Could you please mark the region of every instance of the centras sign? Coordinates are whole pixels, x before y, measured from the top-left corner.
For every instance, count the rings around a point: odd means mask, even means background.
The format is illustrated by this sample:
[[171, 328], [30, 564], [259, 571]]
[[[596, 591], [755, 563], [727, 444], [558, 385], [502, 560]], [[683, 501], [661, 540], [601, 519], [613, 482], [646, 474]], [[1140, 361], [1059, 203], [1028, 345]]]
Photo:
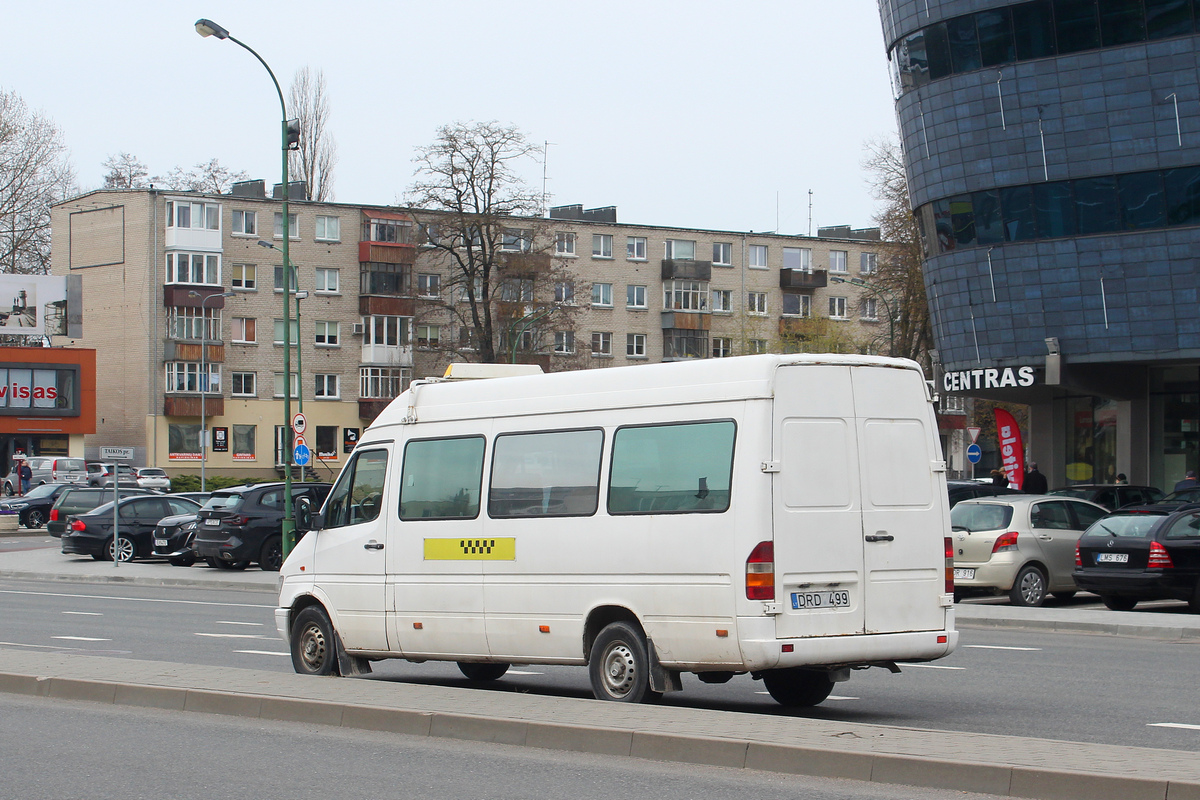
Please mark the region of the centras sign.
[[1002, 368], [984, 368], [953, 372], [946, 372], [943, 378], [943, 389], [947, 392], [965, 392], [974, 390], [1025, 387], [1033, 386], [1035, 379], [1035, 369], [1031, 366]]

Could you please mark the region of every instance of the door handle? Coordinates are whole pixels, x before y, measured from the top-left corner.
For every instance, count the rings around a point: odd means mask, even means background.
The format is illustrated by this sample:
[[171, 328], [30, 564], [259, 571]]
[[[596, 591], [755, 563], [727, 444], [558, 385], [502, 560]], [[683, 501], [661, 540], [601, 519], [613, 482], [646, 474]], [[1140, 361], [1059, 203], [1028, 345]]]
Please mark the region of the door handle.
[[378, 542], [374, 540], [372, 540], [367, 543], [363, 545], [364, 549], [373, 550], [380, 550], [384, 549], [384, 544]]
[[887, 542], [894, 541], [895, 537], [893, 535], [883, 532], [878, 534], [866, 535], [864, 539], [868, 542]]

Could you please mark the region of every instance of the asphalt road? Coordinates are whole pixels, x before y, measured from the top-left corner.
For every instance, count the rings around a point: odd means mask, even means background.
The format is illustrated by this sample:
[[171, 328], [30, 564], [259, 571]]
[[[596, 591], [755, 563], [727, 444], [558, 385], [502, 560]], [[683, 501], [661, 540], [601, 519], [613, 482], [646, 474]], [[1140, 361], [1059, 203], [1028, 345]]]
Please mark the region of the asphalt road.
[[[855, 672], [822, 706], [800, 713], [783, 711], [750, 676], [738, 676], [725, 685], [703, 685], [693, 676], [684, 676], [685, 692], [668, 695], [663, 702], [691, 707], [891, 725], [1197, 751], [1200, 747], [1200, 706], [1195, 701], [1195, 664], [1200, 656], [1200, 643], [1159, 641], [1094, 635], [963, 629], [958, 652], [933, 664], [905, 666], [900, 676], [878, 669]], [[286, 645], [276, 636], [272, 614], [274, 593], [7, 580], [0, 583], [0, 647], [122, 656], [172, 662], [291, 671]], [[503, 680], [477, 689], [590, 697], [586, 671], [579, 667], [515, 666]], [[453, 664], [392, 662], [377, 663], [373, 679], [471, 686]]]

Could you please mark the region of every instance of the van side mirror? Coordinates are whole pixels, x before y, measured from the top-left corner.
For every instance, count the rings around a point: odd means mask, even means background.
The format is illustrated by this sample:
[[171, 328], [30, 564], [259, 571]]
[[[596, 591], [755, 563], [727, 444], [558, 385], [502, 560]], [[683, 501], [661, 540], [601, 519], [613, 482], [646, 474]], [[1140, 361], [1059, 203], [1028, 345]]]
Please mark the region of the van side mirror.
[[311, 502], [308, 497], [300, 497], [295, 499], [294, 515], [295, 519], [295, 524], [297, 532], [306, 532], [314, 529], [313, 522], [313, 514]]

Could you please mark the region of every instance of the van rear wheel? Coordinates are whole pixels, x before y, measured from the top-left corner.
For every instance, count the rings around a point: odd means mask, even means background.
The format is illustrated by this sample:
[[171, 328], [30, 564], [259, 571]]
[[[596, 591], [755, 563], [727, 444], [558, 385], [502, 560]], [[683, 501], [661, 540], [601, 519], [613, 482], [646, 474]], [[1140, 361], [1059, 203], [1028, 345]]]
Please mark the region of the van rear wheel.
[[835, 683], [826, 672], [799, 668], [767, 670], [762, 675], [763, 682], [772, 698], [785, 707], [808, 707], [818, 705], [828, 697]]
[[457, 666], [465, 677], [472, 681], [488, 682], [498, 680], [509, 670], [511, 664], [505, 663], [489, 663], [457, 662]]
[[336, 673], [337, 654], [333, 627], [326, 612], [320, 606], [309, 606], [300, 612], [292, 626], [289, 644], [294, 669], [296, 673], [311, 675], [332, 675]]
[[589, 661], [589, 676], [594, 696], [600, 700], [634, 703], [653, 701], [661, 695], [650, 689], [649, 680], [650, 662], [645, 638], [637, 627], [627, 622], [614, 622], [603, 628], [592, 645]]

